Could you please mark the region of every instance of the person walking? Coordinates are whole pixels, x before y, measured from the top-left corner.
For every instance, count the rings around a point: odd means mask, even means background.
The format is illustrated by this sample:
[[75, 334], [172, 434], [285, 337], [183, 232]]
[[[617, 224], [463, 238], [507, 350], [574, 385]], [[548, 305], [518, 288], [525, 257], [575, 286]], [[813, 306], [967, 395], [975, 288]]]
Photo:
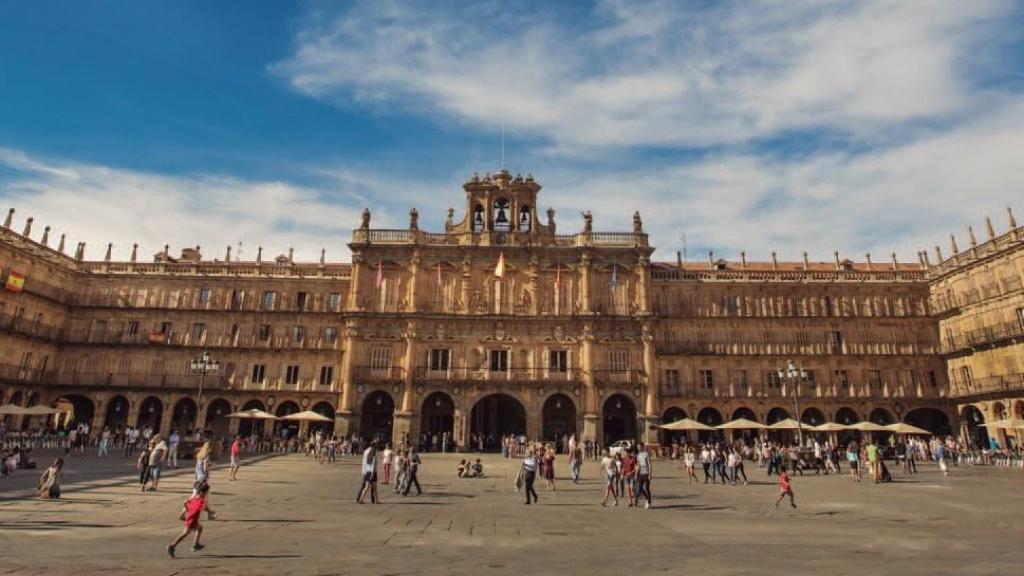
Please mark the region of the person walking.
[[203, 530], [200, 520], [200, 516], [203, 511], [207, 512], [208, 518], [213, 519], [215, 515], [214, 511], [209, 507], [207, 498], [210, 486], [204, 483], [198, 487], [196, 493], [184, 502], [183, 509], [180, 519], [184, 521], [184, 528], [182, 532], [166, 549], [167, 553], [171, 558], [175, 557], [176, 546], [191, 533], [195, 533], [192, 549], [193, 553], [204, 548], [200, 541]]
[[382, 484], [389, 485], [390, 481], [392, 464], [394, 453], [389, 442], [387, 443], [382, 454], [383, 460], [383, 477]]
[[368, 490], [369, 491], [371, 503], [375, 504], [378, 503], [377, 492], [377, 457], [376, 442], [371, 442], [364, 452], [362, 459], [362, 483], [358, 493], [356, 502], [361, 505]]
[[407, 496], [408, 495], [413, 484], [415, 484], [417, 491], [417, 495], [422, 495], [422, 490], [417, 475], [418, 469], [421, 462], [419, 454], [417, 452], [416, 448], [409, 449], [407, 477], [403, 496]]
[[881, 476], [879, 452], [879, 448], [873, 438], [871, 438], [866, 448], [867, 461], [869, 466], [871, 478], [874, 483], [881, 483]]
[[792, 489], [790, 476], [787, 471], [783, 469], [779, 474], [779, 478], [780, 494], [775, 503], [775, 507], [778, 508], [780, 502], [787, 496], [789, 497], [791, 507], [796, 508], [793, 490]]
[[230, 460], [229, 477], [229, 481], [235, 481], [237, 478], [237, 474], [240, 467], [240, 455], [242, 447], [242, 443], [241, 436], [236, 435], [229, 449]]
[[944, 476], [948, 477], [949, 475], [947, 460], [949, 456], [949, 451], [943, 443], [939, 442], [934, 452], [934, 456]]
[[702, 465], [704, 476], [704, 483], [707, 484], [713, 479], [710, 473], [711, 459], [711, 452], [708, 446], [705, 444], [702, 448], [700, 455], [700, 461]]
[[108, 452], [111, 439], [111, 434], [109, 428], [105, 427], [102, 430], [99, 444], [98, 457], [106, 457], [110, 454]]
[[652, 505], [651, 487], [652, 469], [652, 461], [645, 443], [639, 443], [636, 458], [636, 487], [634, 499], [634, 505], [638, 504], [641, 497], [645, 498], [646, 502], [644, 506], [645, 509], [650, 509]]
[[40, 498], [47, 499], [60, 499], [60, 481], [62, 474], [63, 462], [63, 458], [57, 457], [49, 467], [41, 475], [37, 491]]
[[167, 454], [167, 445], [158, 434], [151, 439], [153, 446], [149, 456], [149, 475], [152, 481], [149, 491], [157, 491], [163, 464], [165, 462]]
[[531, 494], [533, 502], [538, 502], [538, 497], [534, 487], [537, 471], [539, 464], [538, 459], [534, 456], [534, 451], [532, 448], [526, 451], [526, 456], [522, 463], [522, 469], [526, 500], [525, 503], [527, 505], [531, 504]]
[[574, 442], [574, 435], [570, 440], [570, 466], [572, 478], [572, 483], [578, 485], [580, 481], [580, 477], [583, 455], [581, 448]]
[[855, 441], [851, 441], [847, 446], [847, 458], [851, 471], [851, 477], [855, 479], [855, 481], [860, 482], [861, 480], [861, 472], [859, 464], [860, 457], [859, 452], [859, 447]]
[[683, 460], [687, 475], [689, 484], [691, 485], [695, 482], [699, 482], [699, 481], [695, 473], [695, 466], [696, 460], [695, 455], [691, 446], [687, 445], [683, 455]]
[[171, 468], [178, 469], [178, 452], [180, 441], [180, 436], [177, 430], [173, 429], [168, 439], [168, 466]]
[[555, 469], [554, 471], [556, 457], [554, 449], [549, 445], [544, 452], [542, 468], [546, 485], [549, 491], [556, 491], [555, 480]]
[[195, 482], [194, 486], [197, 488], [203, 484], [208, 483], [209, 479], [209, 475], [211, 468], [211, 446], [209, 442], [205, 442], [195, 453], [194, 457], [195, 461]]
[[614, 505], [618, 507], [618, 494], [616, 488], [617, 465], [615, 461], [609, 454], [608, 450], [605, 448], [600, 464], [600, 468], [605, 477], [606, 483], [606, 488], [604, 498], [600, 504], [605, 507], [610, 496], [614, 501]]

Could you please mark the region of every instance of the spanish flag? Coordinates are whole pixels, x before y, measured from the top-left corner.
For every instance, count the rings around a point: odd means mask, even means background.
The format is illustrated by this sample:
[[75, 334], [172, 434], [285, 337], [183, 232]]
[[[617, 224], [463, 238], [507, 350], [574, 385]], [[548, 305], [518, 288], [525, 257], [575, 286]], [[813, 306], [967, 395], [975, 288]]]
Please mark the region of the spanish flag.
[[505, 278], [505, 262], [504, 253], [502, 252], [499, 257], [499, 259], [494, 270], [495, 277], [501, 278]]
[[12, 292], [19, 293], [24, 290], [25, 276], [22, 274], [17, 272], [11, 271], [8, 276], [5, 286], [5, 290]]

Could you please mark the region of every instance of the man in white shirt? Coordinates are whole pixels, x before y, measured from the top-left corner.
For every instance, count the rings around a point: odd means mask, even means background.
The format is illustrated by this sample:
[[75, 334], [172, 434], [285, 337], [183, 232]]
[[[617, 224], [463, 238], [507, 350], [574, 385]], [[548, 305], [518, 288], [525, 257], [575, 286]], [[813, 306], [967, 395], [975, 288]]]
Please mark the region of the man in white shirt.
[[168, 465], [172, 468], [178, 468], [177, 456], [180, 440], [180, 436], [177, 430], [172, 430], [168, 440]]
[[372, 441], [368, 448], [364, 451], [362, 459], [362, 482], [361, 487], [357, 496], [357, 503], [362, 504], [365, 495], [368, 489], [370, 494], [371, 503], [378, 504], [377, 491], [377, 461], [376, 444]]

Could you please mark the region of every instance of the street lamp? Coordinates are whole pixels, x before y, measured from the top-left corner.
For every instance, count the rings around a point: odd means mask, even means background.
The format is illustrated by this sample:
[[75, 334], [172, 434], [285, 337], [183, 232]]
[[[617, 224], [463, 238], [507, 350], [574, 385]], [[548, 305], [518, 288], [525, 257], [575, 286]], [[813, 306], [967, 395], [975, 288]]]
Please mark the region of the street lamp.
[[789, 360], [786, 367], [777, 371], [780, 380], [788, 380], [792, 385], [794, 406], [798, 428], [798, 442], [800, 447], [803, 448], [802, 424], [799, 403], [799, 385], [801, 381], [807, 378], [807, 371], [796, 366], [792, 360]]
[[200, 427], [199, 418], [200, 406], [206, 375], [219, 371], [219, 362], [213, 359], [208, 351], [205, 351], [200, 358], [194, 358], [191, 362], [191, 372], [200, 374], [200, 378], [196, 400], [197, 411], [196, 418], [196, 426]]

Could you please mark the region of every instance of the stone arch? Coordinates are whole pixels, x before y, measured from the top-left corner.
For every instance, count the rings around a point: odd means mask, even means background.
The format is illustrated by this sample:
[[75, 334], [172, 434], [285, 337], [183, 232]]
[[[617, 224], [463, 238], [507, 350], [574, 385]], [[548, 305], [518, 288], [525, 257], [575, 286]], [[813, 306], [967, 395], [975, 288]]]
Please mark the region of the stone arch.
[[510, 201], [504, 197], [497, 197], [492, 204], [492, 212], [491, 229], [495, 231], [507, 231], [511, 229], [512, 218], [515, 218], [515, 214], [512, 213], [512, 206]]
[[[264, 420], [243, 419], [239, 421], [238, 435], [242, 436], [263, 436], [267, 428]], [[242, 411], [253, 410], [253, 409], [266, 411], [266, 406], [260, 399], [251, 399], [243, 404]]]
[[[705, 407], [698, 413], [697, 418], [698, 422], [713, 427], [717, 426], [723, 423], [723, 417], [718, 409], [711, 407]], [[701, 442], [705, 442], [718, 437], [721, 433], [717, 431], [709, 431], [701, 430], [698, 435]]]
[[334, 406], [330, 403], [326, 401], [320, 401], [312, 406], [311, 411], [330, 419], [330, 422], [314, 422], [310, 423], [309, 428], [310, 432], [321, 431], [327, 435], [333, 434], [334, 428], [334, 420], [336, 411]]
[[929, 431], [936, 435], [945, 436], [951, 434], [951, 429], [949, 417], [946, 413], [939, 409], [931, 407], [921, 407], [909, 411], [904, 418], [905, 422]]
[[820, 409], [813, 407], [809, 407], [804, 409], [801, 415], [801, 423], [810, 426], [816, 426], [825, 423], [826, 420], [824, 415]]
[[163, 403], [160, 399], [155, 396], [149, 396], [144, 399], [140, 405], [138, 416], [137, 426], [142, 429], [148, 427], [152, 429], [154, 433], [159, 433], [164, 410]]
[[435, 391], [426, 396], [421, 406], [421, 417], [420, 434], [432, 439], [434, 435], [438, 435], [438, 443], [442, 445], [445, 432], [454, 443], [455, 421], [456, 410], [453, 398], [445, 392]]
[[378, 390], [368, 393], [362, 403], [359, 435], [366, 441], [391, 442], [393, 433], [395, 404], [391, 395], [384, 391]]
[[106, 415], [104, 425], [113, 430], [118, 428], [123, 429], [128, 426], [128, 414], [130, 407], [129, 402], [125, 396], [121, 395], [117, 395], [107, 400]]
[[844, 425], [850, 425], [855, 424], [860, 421], [860, 418], [856, 411], [848, 407], [840, 407], [836, 412], [834, 416], [834, 422]]
[[226, 416], [231, 413], [231, 406], [229, 402], [222, 398], [216, 398], [208, 404], [204, 426], [204, 430], [212, 433], [214, 437], [226, 437], [230, 431], [230, 421]]
[[171, 428], [178, 431], [179, 435], [184, 436], [197, 425], [197, 407], [195, 401], [189, 397], [183, 397], [176, 402], [172, 411]]
[[577, 415], [575, 403], [570, 397], [563, 393], [556, 393], [549, 396], [545, 401], [542, 408], [542, 440], [546, 442], [554, 442], [559, 453], [565, 449], [562, 439], [577, 433], [576, 425]]
[[869, 416], [868, 420], [873, 423], [881, 425], [889, 425], [895, 423], [896, 421], [891, 412], [884, 408], [879, 407], [872, 410]]
[[[292, 420], [279, 420], [275, 422], [275, 433], [282, 436], [283, 430], [287, 430], [287, 437], [292, 438], [298, 435], [299, 429], [299, 422]], [[286, 400], [278, 404], [275, 409], [275, 416], [282, 417], [297, 413], [301, 411], [298, 404], [291, 400]]]
[[608, 397], [604, 403], [602, 411], [604, 444], [609, 445], [619, 440], [630, 440], [635, 441], [637, 437], [637, 412], [634, 402], [627, 396], [619, 392]]
[[493, 393], [482, 397], [475, 402], [470, 412], [470, 432], [471, 436], [483, 437], [484, 450], [491, 451], [500, 451], [502, 437], [511, 434], [515, 435], [526, 434], [527, 430], [527, 414], [523, 403], [518, 399], [506, 393]]
[[779, 407], [773, 407], [768, 412], [766, 418], [766, 423], [769, 425], [774, 424], [785, 419], [790, 418], [790, 414], [785, 408]]
[[977, 406], [969, 405], [962, 409], [961, 416], [967, 431], [968, 442], [977, 447], [987, 447], [989, 437], [987, 428], [984, 425], [986, 421], [984, 414]]
[[[95, 405], [92, 400], [82, 395], [73, 394], [63, 395], [53, 404], [56, 405], [64, 401], [72, 407], [72, 413], [69, 418], [65, 420], [67, 427], [74, 427], [80, 424], [88, 424], [91, 428], [95, 412]], [[100, 431], [96, 430], [91, 433], [97, 433]], [[29, 419], [25, 417], [25, 422]]]
[[733, 412], [730, 420], [735, 420], [741, 418], [747, 419], [756, 422], [758, 421], [756, 414], [753, 410], [744, 406], [736, 408]]
[[[681, 408], [677, 406], [673, 406], [666, 409], [662, 415], [661, 424], [669, 424], [683, 419], [687, 417], [686, 412]], [[673, 431], [660, 429], [661, 443], [664, 445], [669, 445], [677, 441], [681, 441], [685, 440], [687, 435], [685, 431]]]
[[1005, 406], [1002, 402], [997, 401], [992, 404], [992, 414], [995, 420], [1001, 420], [1007, 418], [1007, 410]]

